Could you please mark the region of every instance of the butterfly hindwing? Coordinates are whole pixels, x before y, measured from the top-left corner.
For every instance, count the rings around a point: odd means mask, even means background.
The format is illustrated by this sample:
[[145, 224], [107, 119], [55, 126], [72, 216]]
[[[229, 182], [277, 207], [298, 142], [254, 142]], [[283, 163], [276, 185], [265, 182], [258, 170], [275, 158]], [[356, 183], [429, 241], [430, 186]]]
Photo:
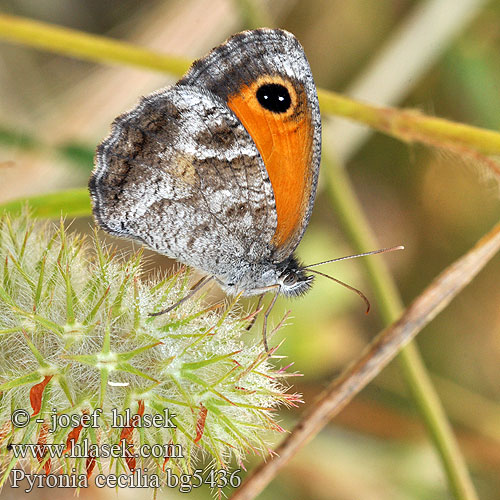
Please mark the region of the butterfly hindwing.
[[220, 274], [220, 269], [229, 269], [242, 259], [253, 260], [268, 256], [271, 250], [268, 243], [277, 229], [276, 210], [271, 185], [261, 157], [247, 131], [223, 101], [206, 89], [190, 86], [177, 85], [143, 98], [136, 108], [116, 118], [109, 136], [99, 146], [96, 157], [96, 165], [89, 184], [94, 204], [94, 214], [104, 229], [116, 235], [137, 239], [155, 250], [212, 274]]

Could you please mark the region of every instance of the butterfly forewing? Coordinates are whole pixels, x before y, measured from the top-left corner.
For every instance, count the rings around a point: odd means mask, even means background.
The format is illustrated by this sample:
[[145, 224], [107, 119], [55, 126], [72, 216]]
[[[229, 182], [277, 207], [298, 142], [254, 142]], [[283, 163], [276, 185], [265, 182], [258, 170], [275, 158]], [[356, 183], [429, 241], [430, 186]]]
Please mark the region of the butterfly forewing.
[[[316, 90], [308, 61], [300, 44], [293, 35], [283, 30], [260, 29], [236, 34], [225, 43], [214, 49], [205, 57], [195, 62], [180, 83], [187, 85], [202, 85], [223, 99], [249, 132], [261, 155], [272, 184], [276, 205], [278, 223], [272, 241], [275, 248], [275, 258], [279, 260], [288, 257], [298, 244], [308, 223], [315, 197], [321, 152], [321, 123]], [[261, 91], [268, 89], [268, 99], [277, 103], [267, 106]]]

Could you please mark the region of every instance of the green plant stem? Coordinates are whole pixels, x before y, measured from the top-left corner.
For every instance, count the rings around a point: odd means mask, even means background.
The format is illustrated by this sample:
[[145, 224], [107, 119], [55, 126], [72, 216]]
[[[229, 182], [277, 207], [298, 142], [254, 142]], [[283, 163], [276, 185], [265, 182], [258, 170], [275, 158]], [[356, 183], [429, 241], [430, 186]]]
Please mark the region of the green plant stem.
[[[330, 91], [317, 89], [322, 113], [339, 115], [367, 125], [400, 140], [408, 142], [417, 142], [453, 150], [458, 153], [471, 154], [471, 150], [487, 155], [500, 155], [500, 133], [425, 115], [415, 110], [403, 110], [375, 106], [360, 102]], [[0, 14], [0, 39], [92, 61], [111, 63], [121, 63], [180, 76], [188, 69], [190, 63], [186, 59], [162, 54], [136, 46], [132, 44], [111, 39], [20, 17]], [[500, 168], [492, 161], [486, 164], [500, 176]]]
[[25, 45], [91, 61], [120, 63], [174, 74], [180, 76], [188, 69], [190, 62], [184, 58], [160, 54], [154, 51], [139, 47], [129, 43], [118, 41], [105, 37], [91, 34], [17, 16], [0, 14], [0, 37], [11, 42], [15, 42]]
[[[411, 343], [400, 352], [398, 359], [403, 373], [412, 395], [443, 464], [451, 490], [457, 500], [474, 500], [478, 498], [463, 458], [450, 425], [422, 360], [418, 349], [415, 343]], [[329, 153], [324, 151], [323, 158], [324, 167], [323, 171], [327, 178], [327, 189], [331, 203], [347, 235], [356, 251], [361, 252], [379, 248], [358, 202], [346, 173], [334, 160]], [[403, 309], [403, 304], [393, 280], [383, 260], [371, 257], [362, 259], [384, 325], [390, 325], [399, 317]]]
[[428, 116], [415, 109], [400, 109], [370, 105], [327, 90], [318, 90], [318, 96], [322, 113], [334, 114], [354, 120], [405, 142], [420, 142], [428, 145], [454, 149], [459, 153], [461, 148], [469, 149], [470, 148], [487, 155], [500, 154], [500, 133], [490, 130], [451, 121], [446, 119]]

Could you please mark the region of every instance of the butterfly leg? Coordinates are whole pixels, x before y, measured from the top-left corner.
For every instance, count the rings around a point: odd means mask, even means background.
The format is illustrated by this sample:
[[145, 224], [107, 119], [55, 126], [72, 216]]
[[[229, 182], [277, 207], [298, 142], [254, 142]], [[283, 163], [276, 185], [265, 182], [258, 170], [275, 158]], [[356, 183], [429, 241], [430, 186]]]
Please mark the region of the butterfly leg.
[[150, 317], [154, 317], [162, 315], [171, 311], [179, 306], [190, 298], [199, 290], [208, 283], [214, 279], [214, 276], [205, 276], [196, 283], [184, 297], [171, 306], [158, 312], [148, 314]]
[[276, 291], [274, 296], [266, 310], [264, 315], [263, 328], [263, 341], [266, 352], [269, 352], [269, 349], [267, 341], [267, 324], [270, 313], [276, 302], [280, 292], [280, 286], [276, 285], [277, 290]]
[[257, 313], [260, 312], [261, 307], [263, 299], [265, 294], [261, 294], [259, 297], [255, 310], [252, 314], [253, 316], [249, 324], [246, 328], [247, 332], [248, 331], [253, 327], [257, 318]]

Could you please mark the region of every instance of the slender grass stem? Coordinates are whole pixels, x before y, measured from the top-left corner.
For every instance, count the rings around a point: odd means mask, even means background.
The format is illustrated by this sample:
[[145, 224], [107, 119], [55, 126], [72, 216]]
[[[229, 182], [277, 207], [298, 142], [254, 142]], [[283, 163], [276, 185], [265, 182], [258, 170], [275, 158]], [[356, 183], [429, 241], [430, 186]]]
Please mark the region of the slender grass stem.
[[[449, 422], [422, 360], [416, 344], [412, 342], [402, 349], [398, 357], [402, 372], [409, 387], [414, 401], [420, 411], [422, 418], [441, 460], [448, 479], [450, 489], [457, 500], [474, 500], [478, 498], [468, 471]], [[357, 252], [362, 252], [379, 247], [362, 211], [351, 184], [343, 168], [338, 165], [330, 154], [323, 152], [323, 171], [327, 179], [327, 191], [332, 205], [335, 210], [345, 232]], [[394, 282], [382, 258], [367, 258], [360, 261], [364, 266], [384, 325], [389, 325], [397, 319], [403, 310], [403, 304]]]
[[190, 62], [184, 58], [167, 55], [136, 46], [132, 44], [47, 23], [16, 16], [0, 14], [0, 38], [13, 42], [69, 56], [92, 61], [112, 63], [118, 63], [141, 67], [178, 75], [182, 75], [189, 66]]
[[[373, 106], [330, 91], [319, 89], [318, 94], [323, 114], [334, 114], [357, 121], [404, 141], [419, 142], [467, 153], [470, 148], [485, 155], [500, 154], [500, 133], [425, 115], [417, 111]], [[129, 43], [16, 16], [0, 14], [0, 39], [91, 61], [110, 63], [120, 63], [168, 73], [180, 76], [189, 68], [189, 61], [183, 58], [158, 53]], [[492, 163], [490, 167], [500, 176], [500, 167]]]

